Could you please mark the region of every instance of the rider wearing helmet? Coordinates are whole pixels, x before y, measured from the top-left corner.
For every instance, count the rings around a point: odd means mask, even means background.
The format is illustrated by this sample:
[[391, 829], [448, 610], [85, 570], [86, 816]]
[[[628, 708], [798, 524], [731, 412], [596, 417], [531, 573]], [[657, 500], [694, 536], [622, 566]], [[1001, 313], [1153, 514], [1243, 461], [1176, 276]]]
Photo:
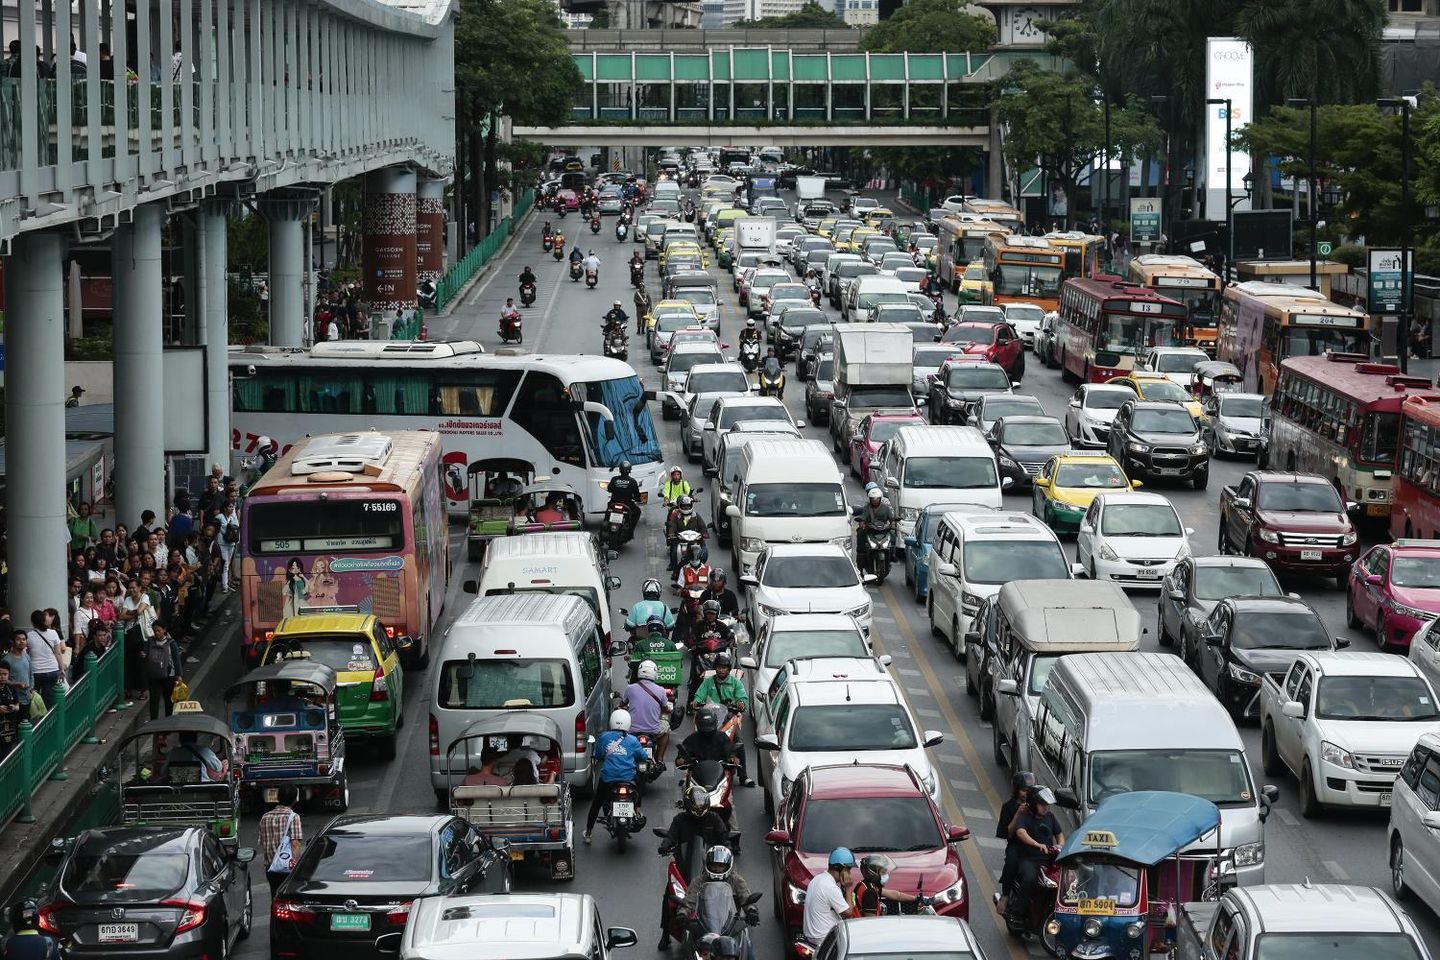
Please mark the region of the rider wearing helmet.
[[706, 602], [712, 600], [720, 604], [720, 616], [739, 619], [738, 598], [735, 593], [727, 588], [727, 575], [721, 568], [711, 568], [708, 578], [708, 588], [703, 598]]
[[[626, 537], [633, 537], [640, 515], [641, 492], [637, 481], [631, 476], [632, 466], [629, 460], [622, 460], [618, 468], [618, 475], [612, 478], [607, 485], [610, 508], [618, 508], [625, 513], [624, 530]], [[624, 330], [622, 326], [619, 331], [623, 334]]]
[[[702, 786], [694, 785], [687, 790], [681, 804], [681, 811], [674, 816], [657, 851], [662, 855], [674, 855], [677, 868], [688, 888], [696, 878], [689, 874], [690, 862], [686, 846], [697, 838], [706, 848], [729, 842], [729, 832], [724, 820], [711, 809], [709, 793]], [[668, 949], [675, 903], [669, 894], [668, 887], [662, 897], [661, 935], [657, 949]]]
[[713, 706], [701, 707], [695, 716], [695, 731], [680, 742], [677, 751], [677, 768], [683, 769], [695, 762], [710, 761], [724, 763], [735, 755], [737, 744], [732, 744], [727, 735], [720, 729], [722, 710]]
[[703, 548], [703, 541], [708, 540], [708, 531], [703, 520], [695, 510], [693, 497], [687, 494], [678, 498], [675, 505], [667, 520], [666, 534], [671, 556], [671, 571], [673, 572], [686, 561], [681, 545], [683, 541], [681, 534], [689, 531], [699, 534], [699, 541], [692, 546]]
[[[695, 621], [689, 626], [688, 636], [681, 638], [692, 651], [688, 688], [692, 701], [700, 684], [702, 669], [700, 653], [713, 654], [722, 651], [734, 651], [736, 643], [734, 633], [730, 625], [720, 618], [720, 605], [716, 600], [702, 602]], [[690, 570], [688, 566], [682, 569], [682, 576]]]
[[[648, 759], [648, 755], [637, 738], [630, 733], [632, 715], [625, 709], [615, 709], [609, 719], [609, 728], [596, 739], [591, 752], [592, 760], [599, 764], [598, 776], [591, 802], [584, 837], [586, 843], [591, 843], [593, 827], [602, 807], [607, 807], [615, 784], [637, 782], [637, 763]], [[634, 794], [638, 820], [643, 827], [643, 818], [639, 814], [641, 795], [637, 789]]]
[[749, 318], [746, 322], [745, 328], [741, 332], [739, 336], [739, 341], [741, 345], [752, 342], [758, 344], [761, 338], [760, 333], [753, 318]]
[[881, 916], [887, 914], [887, 901], [894, 903], [929, 903], [929, 898], [899, 891], [886, 887], [894, 864], [890, 858], [881, 854], [873, 854], [863, 858], [860, 863], [861, 877], [853, 889], [853, 901], [859, 916]]
[[[734, 867], [734, 856], [730, 848], [721, 843], [710, 847], [706, 852], [704, 866], [706, 882], [725, 882], [731, 887], [737, 912], [743, 912], [747, 923], [752, 926], [758, 925], [759, 920], [758, 911], [754, 905], [745, 906], [745, 902], [750, 896], [750, 890], [745, 880]], [[685, 917], [695, 918], [701, 895], [708, 883], [692, 882], [688, 887], [681, 911]], [[723, 940], [728, 939], [722, 935], [721, 944], [717, 944], [716, 953], [724, 956]], [[736, 951], [732, 948], [729, 957], [737, 956]]]
[[0, 944], [0, 958], [7, 960], [57, 960], [62, 954], [56, 939], [40, 931], [38, 902], [32, 899], [26, 899], [13, 904], [8, 914], [13, 933]]
[[1012, 777], [1012, 796], [1002, 804], [997, 822], [996, 837], [1006, 841], [1004, 866], [1000, 878], [999, 891], [995, 894], [997, 909], [1003, 914], [1006, 908], [1006, 898], [1017, 877], [1023, 846], [1015, 837], [1016, 824], [1019, 814], [1026, 810], [1030, 791], [1036, 786], [1036, 779], [1033, 773], [1026, 771], [1017, 771]]
[[1027, 801], [1015, 818], [1013, 836], [1021, 845], [1017, 873], [1009, 904], [1011, 911], [1025, 917], [1030, 898], [1038, 886], [1042, 865], [1053, 857], [1064, 844], [1064, 831], [1050, 808], [1056, 798], [1049, 788], [1040, 786], [1029, 790]]
[[519, 283], [522, 288], [527, 284], [532, 286], [537, 284], [537, 279], [536, 275], [531, 267], [527, 265], [519, 276]]
[[673, 465], [668, 475], [662, 482], [660, 488], [661, 500], [666, 504], [674, 504], [683, 496], [690, 496], [694, 493], [691, 486], [683, 477], [682, 468], [678, 465]]
[[656, 763], [662, 766], [668, 748], [670, 729], [668, 720], [671, 706], [667, 691], [657, 683], [658, 668], [654, 660], [644, 660], [638, 664], [635, 681], [626, 686], [622, 696], [623, 705], [630, 711], [633, 733], [650, 735], [655, 745], [654, 752]]
[[623, 335], [626, 331], [626, 325], [630, 317], [624, 310], [621, 300], [617, 299], [613, 301], [611, 310], [604, 315], [605, 329], [607, 334], [614, 330]]
[[860, 519], [858, 535], [857, 557], [863, 570], [868, 554], [868, 538], [864, 535], [873, 525], [879, 523], [888, 524], [892, 547], [894, 542], [895, 516], [890, 504], [883, 496], [883, 492], [877, 484], [872, 483], [867, 485], [867, 502]]
[[807, 886], [803, 910], [802, 937], [817, 947], [841, 920], [859, 915], [849, 897], [855, 882], [854, 874], [855, 858], [848, 848], [838, 847], [831, 852], [826, 871], [816, 875]]
[[738, 960], [740, 953], [739, 941], [733, 936], [719, 936], [716, 941], [712, 952], [717, 960]]
[[[716, 704], [730, 711], [743, 713], [748, 707], [748, 695], [741, 680], [733, 674], [733, 654], [723, 650], [714, 657], [714, 674], [703, 679], [693, 693], [692, 706], [697, 708], [710, 704]], [[748, 774], [743, 743], [738, 737], [734, 745], [734, 754], [737, 759], [742, 783], [747, 787], [755, 786]]]
[[625, 626], [632, 634], [644, 627], [648, 627], [652, 618], [659, 617], [663, 628], [667, 632], [673, 628], [674, 618], [668, 605], [661, 599], [663, 588], [659, 580], [652, 578], [646, 580], [642, 588], [642, 600], [632, 605], [626, 617]]

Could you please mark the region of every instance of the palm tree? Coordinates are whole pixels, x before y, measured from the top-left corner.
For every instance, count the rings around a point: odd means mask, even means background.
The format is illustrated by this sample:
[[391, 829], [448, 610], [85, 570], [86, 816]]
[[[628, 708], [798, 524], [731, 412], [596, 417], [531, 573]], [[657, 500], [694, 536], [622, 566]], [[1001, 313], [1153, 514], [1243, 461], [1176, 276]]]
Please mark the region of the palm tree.
[[1256, 113], [1290, 98], [1308, 98], [1317, 103], [1356, 103], [1374, 97], [1379, 69], [1379, 46], [1387, 17], [1384, 0], [1243, 0], [1235, 19], [1235, 34], [1249, 41], [1254, 49], [1256, 69]]

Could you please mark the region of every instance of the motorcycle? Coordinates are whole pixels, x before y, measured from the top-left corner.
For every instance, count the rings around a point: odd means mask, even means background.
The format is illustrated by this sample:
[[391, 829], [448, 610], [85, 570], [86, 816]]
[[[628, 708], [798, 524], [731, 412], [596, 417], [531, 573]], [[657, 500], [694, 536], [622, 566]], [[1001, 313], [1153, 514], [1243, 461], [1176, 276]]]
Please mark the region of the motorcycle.
[[605, 338], [603, 352], [605, 357], [628, 361], [628, 341], [623, 333], [618, 334], [612, 333]]
[[821, 301], [821, 290], [818, 281], [811, 280], [807, 283], [810, 299], [814, 307], [820, 307]]
[[753, 892], [740, 907], [746, 912], [742, 915], [737, 908], [733, 890], [727, 882], [704, 879], [695, 916], [688, 919], [688, 935], [685, 957], [692, 958], [699, 956], [697, 945], [700, 939], [710, 933], [733, 938], [736, 942], [739, 958], [749, 958], [751, 954], [749, 927], [758, 925], [759, 918], [754, 906], [764, 895]]
[[551, 251], [554, 243], [554, 238], [553, 231], [547, 230], [542, 236], [542, 251], [547, 253]]
[[[611, 795], [600, 814], [600, 818], [615, 841], [617, 852], [623, 853], [631, 835], [644, 828], [646, 820], [637, 805], [639, 789], [636, 782], [620, 782], [612, 784]], [[641, 777], [645, 776], [648, 765], [642, 762], [637, 764], [637, 774]]]
[[749, 341], [741, 341], [739, 349], [739, 361], [747, 374], [754, 373], [759, 364], [760, 350], [759, 338]]
[[563, 260], [565, 256], [564, 249], [564, 241], [557, 239], [552, 249], [552, 256], [557, 262]]
[[890, 570], [893, 545], [893, 525], [888, 521], [873, 521], [860, 531], [860, 536], [864, 538], [865, 556], [865, 565], [870, 573], [874, 574], [877, 586], [883, 584]]
[[946, 316], [944, 305], [943, 291], [936, 289], [929, 294], [931, 300], [934, 305], [934, 312], [933, 316], [934, 322], [942, 326], [946, 324]]
[[632, 263], [630, 267], [630, 280], [632, 287], [640, 288], [644, 283], [644, 268], [643, 264]]
[[785, 374], [778, 361], [771, 363], [767, 360], [766, 364], [759, 370], [759, 396], [772, 396], [783, 399], [785, 384]]
[[417, 289], [417, 301], [419, 306], [426, 309], [434, 309], [436, 305], [437, 292], [434, 284], [431, 280], [426, 280], [419, 285]]
[[601, 221], [598, 215], [592, 217], [590, 221], [590, 228], [593, 234], [598, 234], [601, 227]]
[[706, 791], [710, 799], [710, 809], [716, 812], [725, 823], [732, 836], [732, 846], [738, 850], [739, 833], [734, 830], [733, 790], [738, 763], [733, 759], [724, 763], [712, 760], [676, 761], [677, 769], [684, 771], [680, 794], [685, 797], [692, 786], [699, 786]]
[[1035, 889], [1023, 914], [1016, 902], [1015, 889], [1008, 891], [1007, 908], [1003, 917], [1008, 931], [1013, 937], [1022, 938], [1029, 934], [1049, 940], [1049, 936], [1045, 928], [1048, 920], [1054, 911], [1056, 902], [1055, 893], [1059, 886], [1060, 876], [1060, 867], [1054, 860], [1055, 848], [1051, 848], [1051, 859], [1042, 865]]
[[688, 891], [689, 884], [704, 874], [704, 857], [706, 848], [703, 838], [698, 835], [693, 836], [678, 848], [671, 846], [668, 831], [654, 827], [651, 832], [663, 841], [657, 851], [660, 856], [670, 856], [662, 899], [662, 925], [666, 934], [673, 939], [684, 943], [688, 926], [679, 912]]
[[585, 277], [586, 286], [590, 289], [595, 289], [598, 283], [598, 271], [587, 271]]
[[520, 285], [519, 292], [522, 306], [529, 307], [535, 303], [537, 294], [535, 285], [532, 283], [525, 283]]
[[615, 237], [618, 242], [624, 242], [628, 236], [628, 224], [623, 218], [617, 222], [615, 230]]
[[570, 262], [569, 272], [569, 276], [572, 282], [578, 282], [584, 275], [583, 267], [580, 260], [575, 260]]
[[500, 318], [499, 335], [504, 345], [513, 342], [518, 344], [523, 343], [522, 320], [521, 315], [517, 312], [509, 315], [504, 315]]

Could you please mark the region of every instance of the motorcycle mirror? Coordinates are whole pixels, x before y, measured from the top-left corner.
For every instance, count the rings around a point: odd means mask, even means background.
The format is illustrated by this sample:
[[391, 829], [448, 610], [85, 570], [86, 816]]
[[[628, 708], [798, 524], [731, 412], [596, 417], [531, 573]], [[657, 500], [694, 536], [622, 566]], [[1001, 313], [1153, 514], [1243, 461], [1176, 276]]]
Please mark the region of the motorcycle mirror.
[[749, 907], [759, 902], [762, 898], [764, 894], [757, 892], [750, 894], [744, 902], [744, 906]]
[[659, 828], [652, 828], [652, 834], [663, 839], [668, 839], [668, 834], [666, 831]]

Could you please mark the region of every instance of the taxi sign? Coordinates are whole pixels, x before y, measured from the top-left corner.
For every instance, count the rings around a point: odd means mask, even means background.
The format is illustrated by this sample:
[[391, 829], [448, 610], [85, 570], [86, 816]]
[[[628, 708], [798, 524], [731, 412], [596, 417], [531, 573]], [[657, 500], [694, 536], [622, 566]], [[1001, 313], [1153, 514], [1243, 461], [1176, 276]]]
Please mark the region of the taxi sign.
[[173, 712], [182, 713], [202, 713], [203, 709], [201, 703], [196, 700], [182, 700], [173, 704]]
[[1104, 830], [1086, 830], [1082, 838], [1082, 844], [1086, 846], [1095, 847], [1113, 848], [1119, 845], [1118, 839], [1113, 832]]

